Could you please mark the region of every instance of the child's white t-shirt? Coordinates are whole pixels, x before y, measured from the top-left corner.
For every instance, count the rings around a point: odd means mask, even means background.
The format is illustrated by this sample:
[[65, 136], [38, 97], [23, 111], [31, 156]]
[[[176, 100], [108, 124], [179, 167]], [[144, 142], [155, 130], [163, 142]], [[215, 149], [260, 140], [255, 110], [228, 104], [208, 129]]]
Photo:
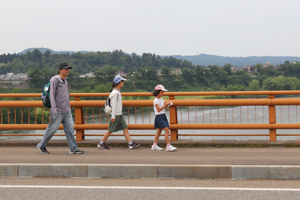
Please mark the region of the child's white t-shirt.
[[165, 109], [162, 109], [159, 113], [156, 108], [156, 104], [160, 105], [159, 106], [159, 107], [163, 107], [164, 105], [164, 99], [163, 98], [157, 99], [159, 98], [155, 98], [154, 101], [153, 105], [154, 105], [155, 116], [156, 115], [165, 114]]
[[111, 118], [115, 119], [115, 115], [122, 115], [122, 97], [120, 91], [116, 90], [118, 89], [113, 89], [113, 90], [109, 96], [111, 99], [112, 112], [111, 113]]

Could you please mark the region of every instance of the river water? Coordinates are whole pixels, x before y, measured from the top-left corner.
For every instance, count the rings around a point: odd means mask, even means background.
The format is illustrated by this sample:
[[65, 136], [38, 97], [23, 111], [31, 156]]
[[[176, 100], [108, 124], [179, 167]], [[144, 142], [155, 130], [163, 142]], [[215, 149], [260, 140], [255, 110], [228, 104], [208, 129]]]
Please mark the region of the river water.
[[[259, 123], [268, 123], [268, 106], [256, 106], [220, 107], [203, 107], [178, 107], [177, 113], [178, 123], [189, 124], [187, 123], [194, 124], [196, 123], [201, 124], [221, 124], [225, 123], [230, 124], [248, 123], [252, 124]], [[299, 123], [300, 114], [298, 106], [276, 106], [276, 123]], [[178, 130], [179, 134], [268, 134], [270, 130], [246, 130]], [[179, 136], [179, 140], [255, 140], [269, 140], [269, 136]], [[153, 124], [155, 116], [153, 111], [151, 109], [151, 115], [146, 111], [143, 115], [140, 111], [135, 117], [135, 114], [130, 114], [129, 121], [130, 124]], [[147, 136], [143, 137], [133, 136], [135, 134], [155, 134], [156, 130], [129, 130], [132, 140], [153, 140], [155, 136]], [[14, 133], [43, 134], [45, 130], [1, 130], [0, 134], [3, 133], [9, 134]], [[42, 136], [10, 136], [8, 137], [4, 136], [0, 138], [1, 139], [41, 140]], [[278, 129], [277, 134], [300, 134], [299, 130], [291, 129]], [[276, 140], [300, 140], [300, 136], [278, 136]], [[100, 124], [100, 117], [96, 116], [93, 120], [90, 116], [87, 120], [89, 124]], [[107, 130], [86, 130], [85, 134], [104, 134]], [[101, 118], [101, 124], [106, 124], [107, 122], [106, 116], [102, 115]], [[86, 139], [102, 139], [98, 136], [86, 136]], [[110, 139], [126, 139], [122, 136], [114, 136]], [[127, 113], [124, 113], [125, 120], [128, 124], [128, 117]], [[55, 136], [54, 139], [65, 139], [65, 137], [59, 136]], [[64, 134], [63, 130], [58, 130], [57, 134]], [[169, 120], [169, 113], [167, 109], [166, 113]], [[117, 132], [118, 135], [123, 132]], [[165, 138], [161, 136], [162, 141]]]

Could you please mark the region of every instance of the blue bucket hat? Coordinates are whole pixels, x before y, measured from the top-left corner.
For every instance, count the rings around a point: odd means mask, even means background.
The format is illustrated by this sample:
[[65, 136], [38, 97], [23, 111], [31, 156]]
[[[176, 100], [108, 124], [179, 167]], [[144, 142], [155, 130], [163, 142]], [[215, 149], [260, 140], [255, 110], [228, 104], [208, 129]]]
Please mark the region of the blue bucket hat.
[[119, 75], [117, 75], [114, 79], [113, 83], [114, 82], [116, 84], [117, 84], [123, 80], [128, 80], [123, 78]]

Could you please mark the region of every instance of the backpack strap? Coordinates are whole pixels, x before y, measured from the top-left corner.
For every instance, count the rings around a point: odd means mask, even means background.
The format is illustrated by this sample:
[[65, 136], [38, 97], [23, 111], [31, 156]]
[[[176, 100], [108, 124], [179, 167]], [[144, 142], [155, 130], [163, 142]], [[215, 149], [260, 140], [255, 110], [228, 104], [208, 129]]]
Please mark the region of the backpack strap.
[[119, 94], [118, 92], [117, 95], [117, 99], [118, 101]]
[[56, 87], [56, 91], [58, 89], [60, 82], [58, 78], [57, 77], [58, 83]]
[[[117, 99], [118, 101], [119, 94], [118, 92], [117, 95]], [[109, 94], [109, 97], [108, 95], [109, 99], [111, 99]], [[112, 91], [113, 90], [109, 91], [112, 92]]]
[[[59, 78], [56, 78], [58, 82], [57, 86], [56, 87], [55, 94], [59, 86], [60, 82]], [[56, 94], [55, 96], [55, 102], [56, 100]]]

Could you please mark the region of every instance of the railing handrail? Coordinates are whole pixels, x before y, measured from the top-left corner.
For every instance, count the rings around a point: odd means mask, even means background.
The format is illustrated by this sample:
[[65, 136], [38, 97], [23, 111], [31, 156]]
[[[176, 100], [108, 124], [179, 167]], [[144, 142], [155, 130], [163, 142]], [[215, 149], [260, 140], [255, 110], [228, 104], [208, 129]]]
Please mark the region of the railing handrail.
[[[241, 106], [264, 105], [300, 105], [300, 98], [293, 98], [291, 99], [287, 98], [282, 99], [251, 99], [250, 103], [248, 99], [206, 99], [184, 100], [172, 100], [173, 106]], [[0, 101], [0, 108], [3, 107], [43, 107], [42, 101], [22, 101], [22, 104], [20, 104], [20, 101]], [[105, 103], [105, 100], [82, 100], [78, 101], [74, 100], [70, 100], [70, 107], [103, 107]], [[153, 106], [153, 100], [122, 100], [123, 107], [149, 107]]]
[[[246, 95], [300, 95], [300, 90], [290, 90], [288, 91], [233, 91], [211, 92], [166, 92], [165, 91], [164, 96], [225, 96]], [[7, 93], [3, 94], [0, 94], [0, 98], [11, 97], [41, 97], [42, 93]], [[70, 93], [70, 97], [106, 97], [111, 93]], [[152, 96], [154, 95], [150, 92], [121, 92], [122, 96]]]

